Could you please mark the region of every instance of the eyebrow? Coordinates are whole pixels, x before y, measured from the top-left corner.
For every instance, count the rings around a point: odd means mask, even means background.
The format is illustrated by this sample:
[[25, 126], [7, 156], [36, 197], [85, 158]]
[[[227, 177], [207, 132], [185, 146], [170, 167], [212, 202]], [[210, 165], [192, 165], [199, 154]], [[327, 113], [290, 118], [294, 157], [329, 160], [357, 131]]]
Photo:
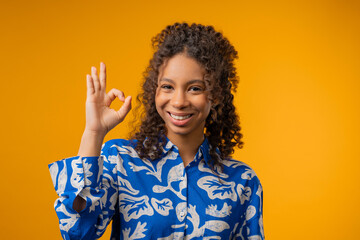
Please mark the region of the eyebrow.
[[[206, 83], [202, 80], [196, 79], [192, 80], [191, 80], [187, 83], [190, 84], [198, 83], [204, 84]], [[165, 78], [163, 78], [159, 80], [161, 81], [159, 82], [164, 81], [169, 82], [173, 84], [176, 84], [174, 83], [176, 82], [171, 79]]]

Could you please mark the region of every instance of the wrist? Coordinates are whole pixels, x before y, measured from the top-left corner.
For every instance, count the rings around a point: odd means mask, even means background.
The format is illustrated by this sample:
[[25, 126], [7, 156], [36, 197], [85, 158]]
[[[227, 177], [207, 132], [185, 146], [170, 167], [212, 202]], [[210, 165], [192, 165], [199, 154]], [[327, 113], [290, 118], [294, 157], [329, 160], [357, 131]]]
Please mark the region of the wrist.
[[92, 138], [99, 139], [103, 140], [105, 137], [107, 133], [106, 131], [96, 131], [85, 128], [84, 132], [83, 133], [83, 139], [84, 137], [88, 138]]
[[106, 134], [106, 133], [88, 130], [85, 130], [82, 136], [82, 137], [79, 149], [78, 156], [85, 157], [95, 156], [99, 156], [101, 152], [101, 149], [104, 138]]

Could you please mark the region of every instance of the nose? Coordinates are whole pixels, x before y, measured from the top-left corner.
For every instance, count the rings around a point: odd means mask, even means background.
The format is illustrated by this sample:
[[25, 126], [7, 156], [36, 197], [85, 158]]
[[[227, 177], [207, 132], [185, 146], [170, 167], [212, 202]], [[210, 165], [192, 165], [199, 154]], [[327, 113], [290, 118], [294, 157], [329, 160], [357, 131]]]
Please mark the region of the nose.
[[181, 109], [188, 106], [188, 100], [185, 92], [179, 89], [175, 90], [171, 98], [171, 105], [175, 108]]

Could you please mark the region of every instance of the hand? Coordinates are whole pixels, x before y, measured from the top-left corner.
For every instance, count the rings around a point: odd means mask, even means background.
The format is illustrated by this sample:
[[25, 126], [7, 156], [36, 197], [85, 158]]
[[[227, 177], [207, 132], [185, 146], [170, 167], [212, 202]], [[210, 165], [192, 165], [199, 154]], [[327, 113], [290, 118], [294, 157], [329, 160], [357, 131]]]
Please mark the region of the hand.
[[[94, 134], [98, 134], [103, 137], [113, 128], [118, 124], [122, 122], [130, 110], [131, 108], [131, 96], [125, 97], [123, 92], [117, 89], [112, 89], [106, 94], [106, 68], [104, 63], [100, 63], [100, 73], [98, 77], [96, 67], [91, 67], [91, 75], [87, 75], [87, 88], [86, 111], [86, 126], [85, 131], [90, 132]], [[117, 98], [124, 103], [118, 111], [110, 108], [111, 103]]]

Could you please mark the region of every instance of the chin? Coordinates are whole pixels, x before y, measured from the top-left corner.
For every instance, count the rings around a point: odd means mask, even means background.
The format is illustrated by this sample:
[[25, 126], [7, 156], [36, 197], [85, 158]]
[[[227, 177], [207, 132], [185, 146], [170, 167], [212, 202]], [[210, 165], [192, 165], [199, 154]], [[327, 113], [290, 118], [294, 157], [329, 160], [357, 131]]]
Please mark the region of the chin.
[[186, 136], [190, 134], [190, 132], [188, 131], [174, 130], [172, 130], [171, 133], [177, 135]]

